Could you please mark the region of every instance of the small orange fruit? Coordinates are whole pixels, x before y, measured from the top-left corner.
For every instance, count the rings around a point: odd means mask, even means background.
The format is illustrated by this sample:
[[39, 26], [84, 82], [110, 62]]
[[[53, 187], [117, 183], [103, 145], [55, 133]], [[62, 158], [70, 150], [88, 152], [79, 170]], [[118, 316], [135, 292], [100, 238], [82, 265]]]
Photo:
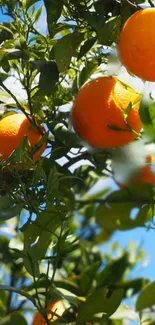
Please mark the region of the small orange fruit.
[[136, 179], [136, 182], [141, 182], [149, 184], [155, 184], [155, 172], [153, 172], [152, 167], [152, 165], [151, 165], [153, 162], [153, 158], [151, 155], [147, 157], [146, 161], [148, 164], [143, 167], [142, 168], [140, 172], [140, 173]]
[[[27, 138], [29, 142], [30, 147], [33, 147], [32, 148], [41, 140], [42, 136], [37, 128], [33, 126], [24, 114], [20, 113], [16, 113], [11, 115], [6, 116], [0, 120], [0, 153], [2, 156], [0, 159], [1, 161], [9, 157], [14, 150], [18, 148], [21, 143], [24, 136], [27, 136]], [[34, 153], [33, 157], [33, 161], [35, 162], [39, 159], [41, 154], [42, 154], [46, 147], [46, 142], [44, 142], [38, 150], [38, 151]], [[44, 129], [41, 125], [41, 127], [44, 133], [45, 131]]]
[[145, 184], [149, 184], [154, 185], [155, 183], [155, 173], [152, 168], [153, 167], [152, 165], [155, 160], [154, 159], [151, 155], [150, 155], [146, 157], [146, 161], [145, 165], [140, 168], [134, 175], [131, 175], [131, 176], [125, 184], [120, 183], [116, 181], [116, 182], [120, 189], [124, 189], [126, 186], [131, 185], [141, 186]]
[[155, 61], [154, 57], [155, 41], [154, 29], [155, 23], [155, 8], [149, 8], [145, 9], [142, 9], [131, 15], [125, 23], [120, 33], [118, 43], [118, 51], [120, 59], [123, 65], [132, 73], [141, 78], [145, 80], [151, 81], [155, 81]]
[[141, 97], [141, 95], [135, 92], [132, 88], [127, 89], [113, 77], [100, 77], [89, 82], [80, 89], [75, 99], [71, 113], [71, 117], [74, 129], [80, 137], [94, 147], [103, 148], [119, 147], [132, 141], [136, 138], [142, 127], [138, 111]]
[[[60, 316], [64, 313], [65, 309], [66, 309], [64, 305], [61, 301], [57, 301], [55, 302], [50, 304], [47, 309], [51, 311], [52, 312], [54, 312]], [[32, 324], [33, 325], [48, 325], [45, 322], [45, 320], [43, 316], [38, 312], [37, 312], [34, 317]], [[56, 316], [52, 316], [52, 313], [48, 313], [47, 316], [50, 321], [53, 322], [59, 318]]]

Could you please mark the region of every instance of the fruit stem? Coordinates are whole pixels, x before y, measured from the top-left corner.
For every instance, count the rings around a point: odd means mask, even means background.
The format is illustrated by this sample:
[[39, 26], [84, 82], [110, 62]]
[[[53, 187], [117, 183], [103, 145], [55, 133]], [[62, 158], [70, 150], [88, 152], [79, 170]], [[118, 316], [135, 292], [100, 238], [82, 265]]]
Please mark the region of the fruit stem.
[[148, 0], [148, 4], [149, 3], [151, 7], [155, 7], [155, 6], [151, 0]]
[[31, 119], [29, 115], [22, 106], [19, 102], [16, 97], [3, 83], [1, 79], [0, 80], [0, 87], [1, 85], [3, 89], [13, 98], [16, 103], [18, 107], [26, 116], [31, 123], [32, 123]]
[[[126, 1], [127, 3], [133, 7], [138, 9], [142, 9], [140, 6], [135, 3], [131, 2], [133, 1], [127, 0]], [[148, 2], [149, 2], [149, 1], [148, 0]]]

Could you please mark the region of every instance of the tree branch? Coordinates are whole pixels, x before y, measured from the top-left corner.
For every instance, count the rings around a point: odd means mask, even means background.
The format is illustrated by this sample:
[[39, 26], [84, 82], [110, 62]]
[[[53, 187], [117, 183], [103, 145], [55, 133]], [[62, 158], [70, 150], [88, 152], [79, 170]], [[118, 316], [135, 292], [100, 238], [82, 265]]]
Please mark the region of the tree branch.
[[0, 80], [0, 85], [13, 99], [16, 103], [18, 108], [23, 112], [31, 123], [32, 123], [31, 119], [29, 115], [22, 106], [19, 102], [14, 94], [3, 84], [2, 80]]
[[151, 199], [147, 197], [136, 198], [132, 197], [127, 197], [123, 198], [123, 197], [119, 199], [117, 198], [113, 198], [107, 199], [109, 198], [103, 199], [96, 199], [76, 200], [76, 203], [83, 206], [83, 205], [97, 203], [113, 204], [114, 203], [118, 204], [123, 203], [129, 203], [146, 204], [151, 204], [155, 203], [155, 199], [154, 201], [151, 197]]
[[152, 1], [153, 0], [148, 0], [148, 4], [149, 3], [151, 7], [155, 7], [155, 6]]

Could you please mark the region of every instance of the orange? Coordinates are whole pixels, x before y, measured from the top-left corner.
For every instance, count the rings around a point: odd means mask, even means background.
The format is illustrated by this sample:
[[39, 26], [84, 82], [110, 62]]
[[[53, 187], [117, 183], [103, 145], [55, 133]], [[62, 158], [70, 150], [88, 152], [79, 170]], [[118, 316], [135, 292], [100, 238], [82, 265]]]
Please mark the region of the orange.
[[[10, 115], [6, 116], [0, 120], [0, 152], [2, 156], [0, 159], [1, 161], [4, 159], [8, 158], [13, 151], [18, 148], [21, 143], [24, 136], [27, 136], [28, 141], [31, 148], [32, 148], [41, 140], [42, 136], [37, 128], [33, 126], [24, 114], [20, 113], [16, 114], [17, 113]], [[45, 149], [46, 147], [46, 143], [44, 142], [38, 150], [38, 151], [34, 153], [33, 157], [33, 161], [36, 162]], [[45, 131], [43, 127], [41, 127], [44, 133], [44, 131]]]
[[71, 117], [74, 129], [81, 138], [94, 147], [103, 148], [119, 147], [132, 141], [136, 138], [142, 127], [138, 111], [141, 97], [141, 95], [136, 93], [131, 88], [127, 89], [113, 77], [100, 77], [89, 82], [80, 89], [74, 101], [71, 113]]
[[143, 167], [142, 168], [139, 175], [136, 179], [136, 182], [141, 182], [151, 184], [153, 184], [151, 185], [155, 184], [155, 174], [152, 169], [153, 158], [152, 156], [148, 156], [146, 160], [146, 161], [148, 164]]
[[120, 33], [118, 43], [118, 52], [120, 59], [122, 63], [129, 71], [142, 79], [150, 81], [155, 81], [155, 61], [154, 57], [155, 55], [154, 50], [155, 52], [155, 35], [154, 31], [155, 21], [155, 8], [149, 8], [147, 9], [143, 9], [138, 11], [129, 17], [125, 23]]
[[[66, 309], [64, 305], [61, 301], [57, 301], [55, 302], [50, 304], [47, 309], [54, 312], [60, 316], [64, 313], [65, 309]], [[43, 316], [38, 312], [37, 312], [34, 317], [32, 324], [33, 325], [48, 325], [45, 322], [45, 320]], [[58, 317], [56, 316], [52, 316], [52, 313], [48, 313], [48, 319], [52, 322], [58, 319]]]
[[[155, 183], [155, 173], [152, 168], [152, 164], [154, 161], [153, 157], [150, 155], [146, 157], [146, 164], [142, 167], [140, 169], [135, 175], [132, 175], [128, 181], [128, 184], [126, 184], [127, 185], [131, 185], [133, 184], [138, 186], [142, 186], [144, 184], [142, 183], [154, 185]], [[116, 182], [120, 189], [124, 189], [125, 187], [125, 185], [120, 183], [116, 181]]]

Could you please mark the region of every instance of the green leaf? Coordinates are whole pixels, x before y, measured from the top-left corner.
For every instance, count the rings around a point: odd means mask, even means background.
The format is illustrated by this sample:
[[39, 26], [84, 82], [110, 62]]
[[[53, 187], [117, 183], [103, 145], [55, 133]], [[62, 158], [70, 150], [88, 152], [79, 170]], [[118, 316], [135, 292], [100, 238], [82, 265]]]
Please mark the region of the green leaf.
[[135, 294], [142, 290], [144, 286], [146, 286], [148, 284], [149, 280], [145, 278], [136, 278], [136, 279], [124, 281], [124, 280], [118, 284], [118, 286], [124, 289], [125, 294], [126, 296], [126, 292], [130, 289], [132, 290], [132, 294]]
[[115, 320], [130, 319], [128, 320], [134, 321], [139, 324], [140, 324], [140, 319], [139, 314], [135, 312], [131, 306], [121, 304], [116, 311], [111, 317], [110, 315], [110, 319]]
[[5, 81], [8, 77], [8, 74], [0, 72], [0, 79], [1, 81]]
[[16, 325], [18, 324], [23, 325], [27, 325], [27, 322], [23, 315], [16, 311], [14, 312], [13, 312], [4, 317], [3, 318], [2, 323], [1, 321], [1, 325]]
[[24, 259], [24, 263], [27, 270], [30, 274], [34, 274], [36, 269], [36, 276], [39, 276], [37, 268], [37, 266], [35, 270], [35, 265], [37, 265], [38, 261], [44, 258], [48, 247], [51, 241], [52, 235], [54, 235], [55, 230], [57, 229], [61, 222], [60, 217], [56, 208], [52, 205], [53, 204], [49, 205], [46, 211], [39, 214], [36, 220], [30, 224], [26, 225], [26, 229], [22, 229], [24, 230], [24, 254], [28, 257]]
[[72, 96], [69, 89], [64, 87], [63, 88], [61, 84], [59, 84], [57, 85], [57, 89], [54, 93], [53, 99], [53, 103], [55, 106], [59, 106], [64, 105], [72, 101]]
[[130, 265], [129, 261], [129, 257], [127, 253], [125, 253], [125, 254], [116, 260], [108, 264], [102, 271], [97, 274], [96, 278], [98, 285], [98, 286], [102, 286], [113, 285], [115, 284], [122, 279], [126, 271]]
[[91, 61], [87, 61], [85, 65], [81, 71], [82, 72], [77, 73], [76, 76], [73, 81], [71, 91], [72, 95], [75, 96], [79, 90], [80, 87], [90, 78], [93, 73], [97, 71], [98, 65], [96, 59], [92, 59]]
[[100, 29], [102, 26], [105, 19], [105, 18], [103, 15], [100, 20], [99, 18], [96, 14], [96, 12], [89, 11], [87, 10], [88, 11], [81, 10], [82, 19], [83, 18], [85, 19], [95, 32], [96, 31], [100, 30]]
[[155, 288], [155, 281], [150, 283], [142, 290], [142, 292], [140, 294], [137, 299], [136, 306], [136, 310], [139, 311], [140, 311], [146, 308], [151, 308], [154, 304], [155, 306], [155, 294], [154, 296]]
[[9, 197], [0, 197], [0, 221], [4, 221], [12, 218], [18, 215], [21, 211], [23, 207], [23, 204], [20, 203], [16, 204], [15, 205], [14, 200]]
[[80, 296], [81, 292], [79, 286], [75, 283], [65, 279], [63, 280], [57, 280], [54, 282], [56, 286], [56, 287], [65, 289], [76, 295]]
[[84, 324], [90, 320], [91, 320], [92, 316], [97, 313], [103, 313], [105, 317], [110, 317], [116, 310], [120, 304], [123, 296], [123, 290], [121, 289], [117, 289], [113, 291], [111, 295], [108, 295], [108, 289], [104, 287], [105, 288], [100, 288], [98, 289], [89, 296], [84, 303], [80, 306], [78, 315], [77, 319], [77, 323], [80, 324]]
[[90, 288], [91, 288], [93, 280], [95, 276], [99, 266], [99, 263], [97, 262], [95, 263], [90, 266], [89, 266], [81, 273], [79, 281], [79, 285], [82, 295], [84, 295], [84, 296], [88, 294]]
[[13, 33], [11, 29], [10, 28], [10, 23], [4, 22], [5, 23], [1, 23], [0, 26], [0, 43], [4, 42], [5, 40], [12, 39], [13, 37]]
[[44, 6], [40, 6], [35, 14], [34, 20], [36, 23], [39, 19], [42, 13], [43, 7]]
[[96, 41], [96, 37], [93, 37], [93, 38], [86, 40], [84, 44], [81, 46], [80, 51], [78, 55], [77, 60], [79, 60], [89, 52], [92, 47], [95, 43]]
[[54, 47], [54, 52], [57, 65], [60, 72], [64, 72], [67, 68], [68, 70], [72, 57], [77, 57], [77, 49], [83, 38], [83, 36], [84, 35], [80, 34], [77, 30], [65, 36], [58, 40], [55, 46]]
[[27, 9], [37, 2], [41, 1], [39, 0], [23, 0], [22, 2], [24, 3], [24, 7]]
[[0, 292], [0, 316], [3, 315], [4, 316], [6, 312], [7, 306], [7, 300], [8, 298], [5, 292], [1, 291]]
[[[129, 195], [125, 189], [120, 191], [116, 191], [109, 195], [106, 199], [106, 203], [100, 204], [96, 211], [96, 222], [102, 227], [110, 231], [114, 231], [118, 229], [121, 230], [125, 230], [130, 229], [144, 225], [146, 221], [148, 221], [150, 217], [149, 209], [150, 207], [149, 203], [150, 199], [147, 192], [146, 196], [139, 197], [136, 191]], [[139, 209], [135, 219], [132, 218], [132, 210], [136, 207]]]
[[117, 42], [117, 40], [120, 30], [121, 21], [121, 17], [119, 16], [115, 16], [117, 17], [112, 17], [108, 20], [105, 23], [103, 27], [104, 28], [100, 28], [97, 34], [99, 41], [101, 44], [109, 46], [110, 45], [114, 42]]
[[36, 66], [36, 67], [40, 73], [39, 84], [40, 89], [46, 94], [46, 93], [49, 94], [51, 93], [56, 83], [58, 82], [59, 78], [59, 74], [57, 66], [55, 62], [53, 61], [41, 61], [37, 60], [39, 61], [33, 61], [32, 64]]
[[53, 198], [53, 193], [54, 193], [58, 190], [59, 186], [59, 176], [57, 172], [56, 173], [56, 169], [55, 166], [51, 168], [48, 178], [47, 187], [47, 195], [46, 199], [49, 200], [52, 195]]
[[56, 0], [44, 0], [44, 4], [46, 9], [47, 14], [47, 18], [48, 30], [51, 37], [52, 39], [53, 35], [53, 31], [55, 26], [55, 24], [61, 15], [62, 10], [63, 6], [63, 2]]
[[82, 70], [79, 75], [78, 86], [79, 87], [81, 87], [90, 77], [93, 73], [97, 71], [98, 66], [98, 62], [97, 64], [96, 60], [92, 59], [92, 60], [87, 62], [85, 66]]
[[8, 291], [14, 293], [16, 293], [24, 297], [29, 300], [36, 306], [35, 299], [25, 291], [23, 290], [18, 289], [15, 287], [10, 286], [6, 285], [0, 285], [0, 290], [4, 291]]
[[[80, 145], [79, 140], [76, 134], [74, 133], [69, 132], [69, 131], [62, 123], [58, 123], [54, 128], [55, 129], [50, 131], [53, 131], [54, 135], [61, 141], [62, 141], [62, 143], [70, 148], [72, 147], [76, 148], [74, 147], [81, 147], [81, 143]], [[50, 130], [50, 126], [49, 124], [49, 128]]]
[[139, 112], [143, 128], [146, 133], [151, 139], [153, 142], [155, 138], [155, 103], [154, 103], [150, 105], [150, 103], [147, 103], [143, 101], [142, 102], [140, 106]]
[[12, 99], [11, 95], [9, 95], [6, 91], [2, 90], [0, 90], [0, 102], [1, 102], [7, 105], [15, 104], [15, 102], [13, 98]]

